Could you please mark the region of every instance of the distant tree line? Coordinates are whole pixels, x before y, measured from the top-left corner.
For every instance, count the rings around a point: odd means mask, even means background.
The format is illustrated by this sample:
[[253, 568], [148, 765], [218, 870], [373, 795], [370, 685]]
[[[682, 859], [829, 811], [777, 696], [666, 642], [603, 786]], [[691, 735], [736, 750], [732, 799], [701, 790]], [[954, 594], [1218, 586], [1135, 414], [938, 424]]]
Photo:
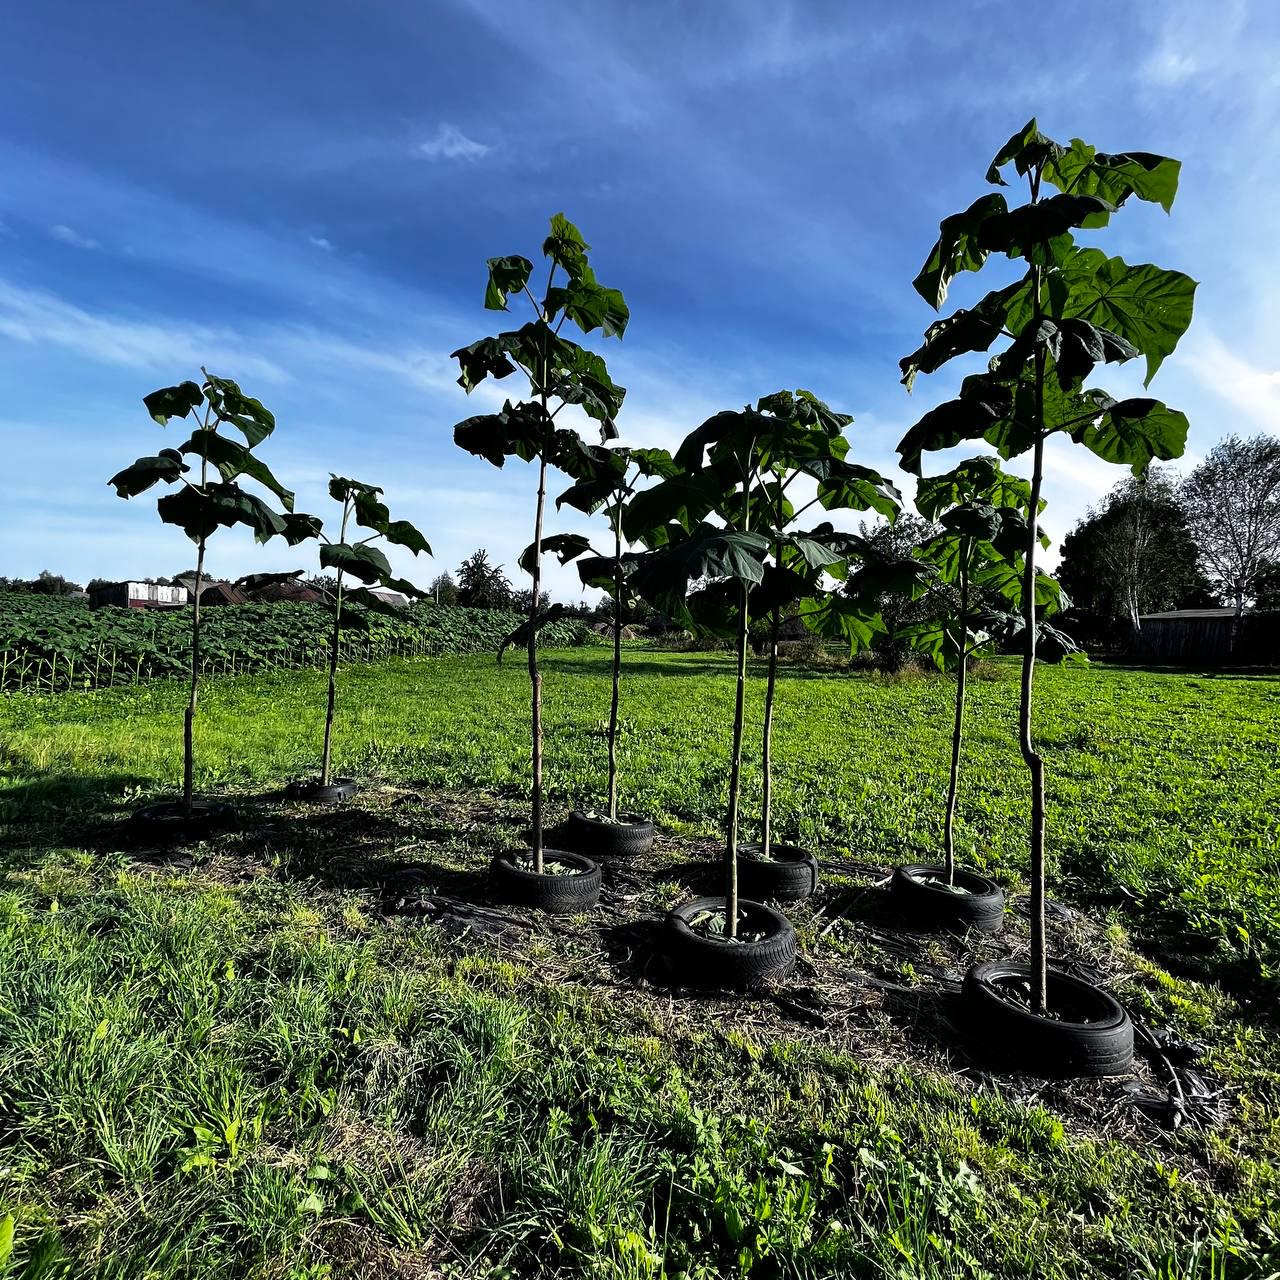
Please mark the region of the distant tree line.
[[1179, 481], [1169, 470], [1153, 467], [1118, 484], [1080, 520], [1063, 541], [1058, 576], [1072, 603], [1063, 624], [1082, 645], [1119, 650], [1139, 647], [1142, 615], [1178, 609], [1220, 607], [1280, 610], [1280, 436], [1229, 437], [1219, 441], [1200, 464]]

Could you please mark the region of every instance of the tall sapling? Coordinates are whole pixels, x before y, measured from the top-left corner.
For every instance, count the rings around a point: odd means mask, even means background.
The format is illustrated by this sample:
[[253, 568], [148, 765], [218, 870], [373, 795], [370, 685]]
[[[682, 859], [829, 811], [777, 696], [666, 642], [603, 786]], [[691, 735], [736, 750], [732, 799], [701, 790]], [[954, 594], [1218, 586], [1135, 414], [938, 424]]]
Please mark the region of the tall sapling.
[[[320, 524], [315, 517], [293, 512], [294, 497], [252, 451], [275, 430], [274, 416], [257, 400], [244, 394], [234, 381], [213, 376], [202, 368], [203, 384], [190, 381], [155, 391], [143, 398], [152, 419], [164, 427], [172, 418], [194, 417], [195, 431], [183, 445], [140, 458], [109, 480], [121, 498], [133, 497], [159, 483], [180, 486], [158, 500], [157, 510], [163, 523], [179, 526], [197, 546], [197, 562], [194, 576], [189, 689], [184, 719], [184, 739], [182, 817], [189, 822], [194, 817], [194, 754], [193, 727], [197, 709], [201, 654], [200, 647], [205, 558], [208, 539], [217, 528], [245, 524], [261, 544], [278, 535], [293, 545], [314, 536]], [[242, 478], [253, 480], [274, 495], [285, 510], [281, 515], [237, 482]], [[183, 458], [199, 459], [198, 480], [188, 479], [191, 468]], [[220, 429], [234, 427], [245, 439], [243, 446]]]

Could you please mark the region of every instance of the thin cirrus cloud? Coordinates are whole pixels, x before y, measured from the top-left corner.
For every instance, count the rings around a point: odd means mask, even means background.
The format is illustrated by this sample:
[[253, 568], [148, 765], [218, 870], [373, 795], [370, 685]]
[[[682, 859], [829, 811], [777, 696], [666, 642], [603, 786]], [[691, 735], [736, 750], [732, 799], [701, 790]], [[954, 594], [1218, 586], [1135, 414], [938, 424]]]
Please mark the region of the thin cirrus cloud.
[[88, 250], [95, 250], [101, 247], [100, 242], [93, 238], [85, 236], [71, 227], [64, 224], [57, 224], [50, 228], [50, 235], [60, 242], [76, 248]]
[[442, 123], [431, 138], [418, 144], [414, 153], [430, 160], [455, 160], [478, 161], [490, 153], [494, 148], [467, 136], [453, 124]]

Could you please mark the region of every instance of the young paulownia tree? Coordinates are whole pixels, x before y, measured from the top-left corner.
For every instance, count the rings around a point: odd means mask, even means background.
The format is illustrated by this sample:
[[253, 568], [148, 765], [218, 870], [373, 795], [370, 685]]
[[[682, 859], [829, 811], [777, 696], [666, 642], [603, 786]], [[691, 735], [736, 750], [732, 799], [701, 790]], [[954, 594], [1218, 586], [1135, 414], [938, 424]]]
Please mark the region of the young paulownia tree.
[[[949, 773], [943, 825], [944, 864], [912, 864], [896, 868], [892, 888], [902, 910], [916, 926], [997, 932], [1004, 924], [1004, 893], [993, 880], [956, 866], [955, 826], [965, 722], [968, 663], [982, 648], [1017, 637], [1024, 619], [1020, 613], [1030, 485], [1024, 478], [1004, 472], [994, 457], [977, 457], [965, 460], [945, 475], [920, 479], [915, 502], [921, 515], [939, 526], [938, 532], [917, 549], [917, 555], [937, 570], [936, 581], [925, 597], [931, 616], [900, 627], [896, 634], [930, 659], [940, 671], [953, 672], [956, 679]], [[1053, 578], [1037, 573], [1037, 605], [1046, 615], [1064, 606], [1060, 590]], [[1060, 656], [1075, 652], [1074, 642], [1041, 619], [1040, 639], [1051, 641]], [[1048, 546], [1048, 536], [1040, 534], [1041, 545]]]
[[[776, 697], [780, 630], [784, 611], [793, 604], [805, 626], [820, 630], [836, 627], [853, 649], [867, 642], [878, 624], [873, 611], [866, 611], [859, 597], [840, 597], [827, 586], [845, 577], [850, 561], [862, 559], [867, 549], [861, 540], [835, 530], [828, 521], [806, 532], [796, 529], [798, 518], [817, 504], [825, 511], [874, 511], [892, 521], [900, 512], [901, 496], [894, 485], [873, 469], [848, 461], [849, 440], [841, 433], [854, 421], [850, 415], [834, 413], [808, 391], [780, 391], [762, 399], [757, 406], [786, 424], [757, 443], [756, 468], [761, 511], [770, 548], [764, 578], [748, 602], [752, 614], [768, 618], [768, 656], [762, 736], [761, 840], [757, 856], [766, 863], [773, 859], [772, 734]], [[787, 490], [800, 477], [815, 483], [815, 495], [797, 508]], [[816, 886], [816, 862], [810, 854], [803, 857], [813, 871], [807, 888]]]
[[[384, 551], [373, 543], [380, 541], [404, 547], [415, 555], [432, 552], [424, 536], [407, 520], [392, 520], [388, 509], [381, 499], [382, 489], [352, 479], [331, 475], [329, 495], [342, 506], [338, 539], [334, 542], [320, 530], [320, 568], [334, 575], [332, 588], [325, 590], [326, 601], [333, 613], [328, 660], [328, 682], [320, 777], [317, 783], [300, 783], [292, 789], [300, 798], [327, 801], [345, 798], [355, 787], [351, 779], [332, 780], [332, 735], [336, 703], [337, 675], [345, 607], [352, 604], [377, 612], [396, 614], [397, 608], [375, 593], [374, 587], [386, 588], [412, 598], [422, 594], [411, 582], [395, 576]], [[348, 540], [351, 522], [369, 532], [366, 537]], [[349, 576], [361, 584], [347, 589], [344, 580]]]
[[[740, 896], [740, 811], [748, 634], [754, 610], [771, 611], [795, 600], [806, 601], [815, 613], [817, 581], [824, 571], [843, 573], [854, 540], [825, 524], [804, 532], [793, 527], [800, 513], [818, 503], [828, 510], [847, 506], [897, 513], [896, 493], [881, 475], [846, 462], [848, 442], [839, 434], [851, 419], [835, 412], [808, 392], [783, 392], [762, 398], [755, 407], [715, 414], [687, 437], [674, 457], [681, 471], [636, 495], [623, 517], [628, 533], [658, 543], [657, 532], [674, 527], [682, 536], [650, 554], [632, 575], [632, 585], [659, 608], [696, 625], [735, 633], [736, 687], [730, 763], [723, 898], [704, 900], [696, 916], [673, 912], [674, 935], [684, 946], [703, 914], [702, 926], [728, 944], [740, 941], [743, 927], [773, 948], [764, 960], [784, 967], [794, 957], [794, 935], [784, 917]], [[816, 481], [817, 496], [797, 510], [786, 490], [799, 474]], [[761, 967], [751, 977], [767, 976]], [[857, 612], [851, 601], [848, 620]]]
[[[612, 636], [611, 693], [607, 737], [607, 776], [604, 815], [573, 810], [566, 829], [568, 843], [581, 851], [630, 856], [645, 852], [653, 845], [654, 823], [633, 814], [619, 814], [618, 749], [624, 615], [633, 598], [627, 582], [638, 561], [637, 554], [624, 547], [623, 515], [642, 478], [671, 478], [680, 470], [668, 451], [659, 449], [635, 449], [592, 445], [576, 451], [562, 463], [574, 477], [576, 482], [556, 499], [557, 509], [567, 505], [589, 515], [604, 510], [612, 536], [612, 548], [601, 553], [581, 534], [557, 534], [543, 540], [543, 549], [556, 555], [563, 565], [576, 560], [581, 583], [607, 591], [612, 603]], [[534, 551], [530, 546], [520, 560], [524, 568]]]
[[[547, 468], [554, 466], [572, 473], [585, 444], [577, 432], [554, 421], [567, 406], [577, 406], [599, 425], [603, 443], [618, 436], [615, 421], [626, 391], [612, 381], [601, 356], [560, 335], [566, 320], [586, 334], [599, 329], [604, 337], [622, 337], [630, 316], [621, 292], [598, 284], [580, 231], [561, 214], [556, 214], [542, 249], [549, 266], [541, 299], [528, 287], [534, 264], [520, 255], [489, 259], [485, 307], [506, 312], [510, 297], [520, 296], [531, 306], [532, 318], [521, 327], [481, 339], [453, 353], [461, 368], [460, 384], [469, 392], [489, 376], [499, 380], [519, 371], [528, 382], [529, 398], [505, 403], [500, 412], [469, 417], [454, 428], [457, 445], [501, 468], [510, 456], [538, 464], [533, 543], [527, 562], [531, 578], [529, 615], [523, 631], [531, 689], [531, 745], [532, 875], [581, 871], [558, 855], [553, 867], [544, 867], [543, 758], [541, 707], [542, 680], [537, 657], [537, 633], [556, 609], [540, 610]], [[495, 873], [509, 878], [509, 866], [495, 862]], [[590, 864], [597, 886], [600, 869]], [[575, 901], [565, 909], [576, 909], [582, 904]]]
[[[202, 368], [203, 384], [190, 381], [155, 391], [143, 398], [152, 419], [163, 427], [173, 418], [192, 418], [195, 430], [185, 443], [138, 459], [108, 481], [122, 499], [136, 496], [158, 483], [179, 486], [156, 502], [161, 521], [180, 527], [198, 548], [193, 590], [189, 693], [184, 719], [183, 797], [177, 815], [189, 823], [195, 819], [193, 726], [197, 710], [201, 653], [200, 648], [205, 559], [208, 540], [218, 528], [242, 524], [252, 529], [258, 543], [279, 535], [293, 546], [316, 535], [320, 523], [315, 517], [293, 512], [294, 497], [252, 451], [274, 431], [275, 418], [259, 401], [244, 394], [234, 381], [213, 376]], [[276, 497], [285, 511], [282, 515], [241, 485], [241, 480], [253, 480]], [[256, 575], [244, 581], [259, 585], [277, 575]], [[163, 805], [149, 815], [161, 818], [171, 816]], [[232, 428], [244, 438], [243, 445], [226, 433]]]
[[[982, 437], [1006, 458], [1031, 453], [1029, 511], [1038, 511], [1044, 479], [1046, 441], [1054, 435], [1080, 443], [1104, 460], [1142, 469], [1154, 459], [1174, 459], [1184, 450], [1188, 425], [1184, 415], [1145, 395], [1116, 400], [1101, 389], [1084, 385], [1097, 365], [1145, 356], [1148, 384], [1190, 323], [1195, 283], [1185, 275], [1149, 264], [1132, 264], [1076, 242], [1075, 232], [1099, 229], [1132, 197], [1170, 209], [1177, 189], [1179, 162], [1144, 152], [1105, 154], [1077, 138], [1065, 146], [1042, 135], [1033, 119], [1001, 148], [987, 171], [988, 182], [1004, 188], [1008, 166], [1026, 183], [1027, 202], [1011, 208], [1003, 193], [990, 193], [941, 223], [939, 238], [914, 284], [931, 307], [940, 308], [957, 273], [980, 270], [992, 255], [1002, 255], [1019, 268], [1019, 277], [928, 328], [922, 347], [901, 362], [905, 385], [966, 352], [986, 352], [998, 338], [1009, 339], [985, 371], [965, 377], [958, 397], [931, 410], [904, 437], [898, 448], [904, 469], [919, 475], [922, 454]], [[1034, 743], [1032, 705], [1036, 649], [1036, 524], [1029, 520], [1024, 542], [1022, 607], [1025, 621], [1018, 738], [1031, 783], [1031, 963], [1024, 976], [1030, 1009], [1041, 1016], [1048, 1014], [1045, 920], [1045, 823], [1044, 762]]]

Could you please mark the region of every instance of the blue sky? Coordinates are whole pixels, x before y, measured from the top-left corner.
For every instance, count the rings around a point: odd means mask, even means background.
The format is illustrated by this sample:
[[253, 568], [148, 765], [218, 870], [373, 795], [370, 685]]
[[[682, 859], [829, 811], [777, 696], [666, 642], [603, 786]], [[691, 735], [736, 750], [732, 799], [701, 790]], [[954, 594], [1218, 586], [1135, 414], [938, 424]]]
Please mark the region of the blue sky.
[[[160, 525], [149, 496], [122, 503], [105, 482], [118, 467], [171, 441], [142, 411], [142, 394], [210, 367], [265, 400], [280, 425], [261, 453], [307, 509], [330, 516], [324, 488], [330, 470], [382, 485], [394, 513], [416, 520], [435, 546], [436, 560], [398, 563], [424, 582], [481, 544], [510, 569], [532, 531], [532, 473], [516, 462], [500, 473], [452, 446], [451, 425], [491, 403], [457, 389], [448, 351], [491, 331], [495, 317], [481, 308], [486, 256], [538, 252], [548, 215], [562, 208], [586, 233], [601, 280], [624, 290], [634, 317], [624, 343], [599, 344], [629, 395], [620, 424], [630, 442], [670, 445], [710, 413], [782, 387], [807, 387], [852, 414], [855, 456], [890, 469], [899, 435], [972, 368], [923, 377], [908, 397], [896, 369], [933, 315], [909, 286], [943, 218], [980, 195], [989, 156], [1033, 113], [1051, 136], [1175, 155], [1185, 163], [1174, 214], [1131, 205], [1098, 240], [1115, 254], [1185, 270], [1201, 282], [1193, 328], [1152, 389], [1192, 418], [1190, 462], [1226, 432], [1280, 431], [1280, 216], [1280, 8], [1270, 3], [1077, 3], [1069, 9], [1022, 3], [607, 3], [603, 0], [335, 3], [47, 0], [3, 7], [0, 38], [0, 573], [116, 577], [176, 573], [194, 560], [183, 534]], [[1051, 450], [1047, 526], [1058, 536], [1122, 474], [1071, 446]], [[209, 568], [224, 575], [312, 563], [279, 543], [258, 550], [238, 531], [214, 540]], [[951, 300], [962, 305], [994, 283], [989, 271], [956, 284]], [[555, 569], [551, 586], [562, 599], [580, 595], [573, 572]], [[1118, 393], [1136, 382], [1125, 372], [1103, 381]]]

